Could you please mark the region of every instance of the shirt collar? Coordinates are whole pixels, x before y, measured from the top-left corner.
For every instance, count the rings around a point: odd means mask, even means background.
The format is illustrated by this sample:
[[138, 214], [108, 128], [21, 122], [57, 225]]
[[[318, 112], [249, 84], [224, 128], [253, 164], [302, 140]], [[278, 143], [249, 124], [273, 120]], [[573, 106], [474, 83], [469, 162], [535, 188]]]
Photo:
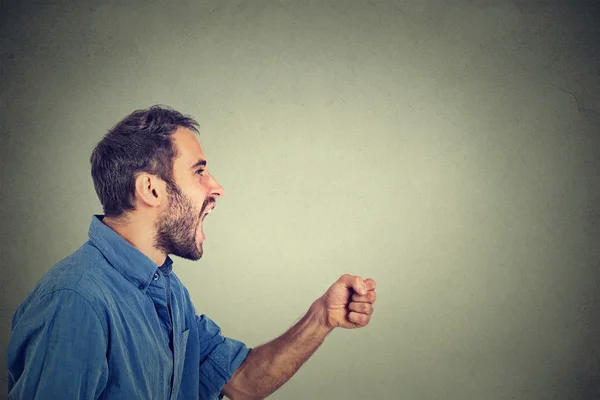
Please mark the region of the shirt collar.
[[[89, 230], [89, 238], [91, 243], [101, 252], [111, 265], [129, 281], [141, 290], [145, 291], [149, 285], [154, 275], [158, 270], [156, 263], [143, 253], [129, 243], [108, 226], [102, 222], [104, 215], [93, 215]], [[168, 255], [164, 263], [159, 270], [164, 274], [170, 273], [172, 269], [172, 261]]]

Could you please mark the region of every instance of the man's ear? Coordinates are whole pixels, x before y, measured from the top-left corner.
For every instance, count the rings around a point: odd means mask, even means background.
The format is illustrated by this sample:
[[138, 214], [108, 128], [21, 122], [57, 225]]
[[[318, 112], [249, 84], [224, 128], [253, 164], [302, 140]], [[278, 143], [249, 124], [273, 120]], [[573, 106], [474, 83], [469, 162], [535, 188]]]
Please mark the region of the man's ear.
[[149, 207], [160, 207], [161, 203], [165, 202], [167, 198], [166, 194], [166, 185], [164, 181], [156, 176], [145, 172], [138, 174], [135, 180], [135, 185], [136, 201], [139, 204], [144, 204]]

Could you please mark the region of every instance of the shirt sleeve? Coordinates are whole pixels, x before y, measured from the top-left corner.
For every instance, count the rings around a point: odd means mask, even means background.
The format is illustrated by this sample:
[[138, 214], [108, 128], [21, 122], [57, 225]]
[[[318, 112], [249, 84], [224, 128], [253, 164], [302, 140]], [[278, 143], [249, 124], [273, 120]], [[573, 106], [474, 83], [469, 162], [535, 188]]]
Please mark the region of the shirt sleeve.
[[101, 394], [107, 382], [108, 376], [108, 366], [106, 358], [107, 338], [104, 327], [98, 315], [89, 302], [74, 290], [59, 290], [41, 297], [29, 304], [26, 309], [15, 315], [9, 346], [7, 350], [7, 364], [9, 371], [9, 399], [95, 399]]
[[204, 315], [196, 316], [196, 323], [198, 324], [199, 340], [201, 352], [200, 357], [200, 398], [213, 399], [217, 398], [221, 400], [224, 396], [220, 393], [225, 384], [229, 381], [240, 364], [244, 361], [250, 350], [244, 343], [233, 339], [222, 336], [220, 327], [214, 323], [211, 319]]

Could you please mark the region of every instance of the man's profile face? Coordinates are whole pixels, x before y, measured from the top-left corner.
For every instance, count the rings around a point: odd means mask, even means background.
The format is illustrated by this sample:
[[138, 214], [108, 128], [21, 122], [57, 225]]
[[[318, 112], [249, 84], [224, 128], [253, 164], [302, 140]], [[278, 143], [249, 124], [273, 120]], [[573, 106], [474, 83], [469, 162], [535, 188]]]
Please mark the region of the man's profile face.
[[171, 187], [167, 186], [168, 198], [168, 204], [159, 217], [156, 224], [155, 246], [166, 253], [192, 260], [197, 260], [201, 258], [203, 253], [202, 244], [205, 238], [202, 227], [202, 221], [215, 205], [215, 199], [223, 194], [224, 190], [218, 182], [208, 173], [206, 159], [201, 146], [194, 133], [189, 129], [180, 127], [173, 135], [172, 139], [178, 154], [173, 163], [173, 175], [175, 186]]

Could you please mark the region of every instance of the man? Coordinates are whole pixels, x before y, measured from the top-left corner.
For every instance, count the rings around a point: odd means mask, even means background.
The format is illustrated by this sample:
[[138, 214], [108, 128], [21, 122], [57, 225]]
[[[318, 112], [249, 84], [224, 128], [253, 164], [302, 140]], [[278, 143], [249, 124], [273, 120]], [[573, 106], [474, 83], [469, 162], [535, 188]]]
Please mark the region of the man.
[[375, 300], [375, 281], [345, 274], [313, 303], [304, 317], [279, 338], [250, 350], [241, 342], [221, 335], [220, 328], [205, 315], [197, 315], [187, 290], [172, 271], [171, 254], [192, 260], [201, 259], [205, 236], [201, 225], [225, 191], [208, 171], [206, 158], [197, 137], [198, 123], [170, 108], [155, 106], [148, 109], [135, 111], [111, 129], [95, 148], [91, 156], [92, 178], [105, 214], [92, 217], [88, 241], [75, 252], [51, 268], [17, 310], [12, 320], [12, 333], [7, 355], [9, 374], [9, 399], [213, 399], [225, 396], [235, 399], [264, 399], [287, 381], [314, 352], [335, 327], [356, 328], [369, 324]]

